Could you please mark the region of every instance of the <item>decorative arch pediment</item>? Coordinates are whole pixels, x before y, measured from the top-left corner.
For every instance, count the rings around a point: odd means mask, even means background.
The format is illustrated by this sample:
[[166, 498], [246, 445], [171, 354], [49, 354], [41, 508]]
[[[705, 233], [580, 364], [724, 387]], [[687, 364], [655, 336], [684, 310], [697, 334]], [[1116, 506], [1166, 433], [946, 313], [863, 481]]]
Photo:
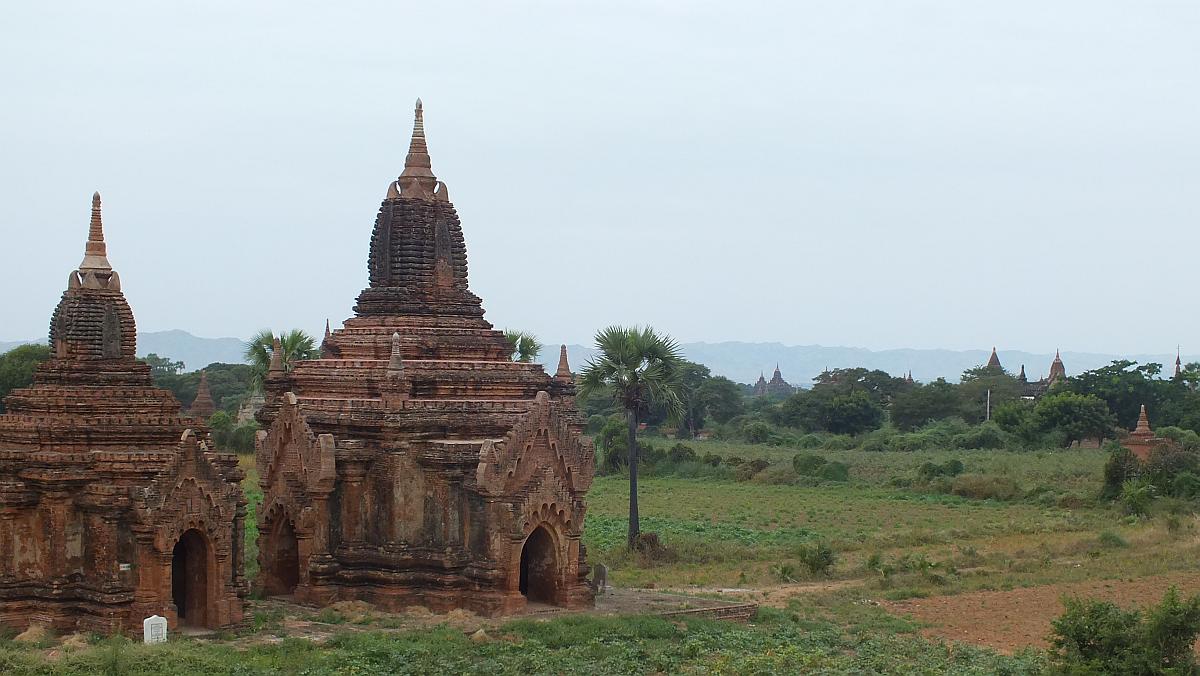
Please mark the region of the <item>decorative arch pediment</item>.
[[547, 471], [551, 472], [562, 484], [573, 499], [586, 493], [592, 482], [595, 470], [594, 450], [591, 441], [570, 425], [559, 412], [547, 392], [538, 392], [531, 410], [500, 440], [485, 440], [480, 449], [476, 477], [477, 486], [483, 494], [497, 496], [514, 494], [539, 479]]
[[305, 419], [294, 393], [288, 392], [283, 397], [279, 414], [268, 430], [259, 433], [256, 443], [256, 462], [262, 484], [267, 487], [281, 480], [288, 481], [297, 480], [302, 488], [310, 492], [327, 492], [332, 491], [336, 477], [335, 441], [331, 434], [315, 435]]

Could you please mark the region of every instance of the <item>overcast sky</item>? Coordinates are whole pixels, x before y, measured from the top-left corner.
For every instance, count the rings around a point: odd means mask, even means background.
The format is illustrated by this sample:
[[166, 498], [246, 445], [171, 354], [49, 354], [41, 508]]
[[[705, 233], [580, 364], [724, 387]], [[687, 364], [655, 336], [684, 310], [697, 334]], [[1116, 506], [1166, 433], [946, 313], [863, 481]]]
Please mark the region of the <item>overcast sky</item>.
[[434, 173], [446, 182], [463, 223], [470, 259], [470, 282], [494, 325], [531, 330], [548, 342], [586, 343], [602, 325], [649, 323], [685, 341], [734, 340], [857, 346], [1163, 352], [1200, 346], [1200, 313], [1194, 311], [1200, 187], [1200, 3], [1131, 1], [621, 2], [360, 3], [234, 2], [11, 3], [0, 22], [0, 277], [5, 287], [0, 340], [43, 337], [53, 307], [82, 256], [92, 190], [103, 193], [109, 251], [142, 330], [183, 329], [201, 336], [248, 336], [260, 327], [321, 329], [325, 318], [345, 319], [366, 279], [367, 242], [379, 202], [404, 163], [415, 97], [423, 98]]

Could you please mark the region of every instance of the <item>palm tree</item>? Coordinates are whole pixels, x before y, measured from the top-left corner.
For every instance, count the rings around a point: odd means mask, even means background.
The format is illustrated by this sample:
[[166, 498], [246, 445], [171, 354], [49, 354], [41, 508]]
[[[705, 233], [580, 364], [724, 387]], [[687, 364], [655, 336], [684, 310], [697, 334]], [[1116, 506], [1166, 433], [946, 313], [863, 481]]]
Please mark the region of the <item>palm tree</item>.
[[[252, 366], [252, 381], [255, 388], [259, 390], [270, 365], [275, 337], [271, 330], [263, 329], [244, 345], [245, 349], [244, 355], [246, 360]], [[319, 351], [313, 337], [298, 328], [282, 333], [279, 337], [282, 352], [281, 359], [285, 370], [292, 370], [295, 361], [318, 358]]]
[[540, 353], [543, 346], [532, 333], [505, 329], [504, 334], [511, 348], [513, 360], [525, 363], [531, 363]]
[[653, 406], [662, 406], [667, 410], [669, 419], [676, 420], [682, 416], [684, 409], [679, 391], [683, 361], [678, 344], [668, 336], [659, 334], [650, 328], [612, 326], [599, 332], [595, 337], [597, 353], [582, 369], [579, 380], [580, 396], [584, 397], [601, 392], [608, 394], [617, 405], [624, 409], [628, 425], [629, 473], [630, 480], [628, 546], [635, 548], [640, 531], [637, 488], [638, 453], [636, 435], [641, 417]]

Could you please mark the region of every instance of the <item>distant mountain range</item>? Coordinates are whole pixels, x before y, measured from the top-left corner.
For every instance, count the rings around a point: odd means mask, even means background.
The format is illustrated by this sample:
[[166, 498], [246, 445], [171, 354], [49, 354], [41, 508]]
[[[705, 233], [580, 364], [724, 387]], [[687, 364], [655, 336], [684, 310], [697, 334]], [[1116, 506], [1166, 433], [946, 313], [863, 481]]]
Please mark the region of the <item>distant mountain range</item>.
[[[862, 348], [814, 346], [791, 346], [775, 343], [724, 342], [719, 343], [683, 343], [682, 350], [687, 359], [707, 365], [714, 373], [742, 383], [753, 383], [762, 372], [768, 379], [777, 364], [784, 378], [794, 385], [809, 386], [814, 377], [827, 368], [866, 367], [901, 376], [911, 370], [915, 380], [926, 382], [942, 377], [955, 382], [964, 370], [985, 364], [991, 350], [898, 349], [875, 351]], [[214, 362], [243, 363], [243, 340], [236, 338], [202, 338], [181, 330], [138, 333], [138, 356], [152, 353], [184, 362], [188, 370], [196, 370]], [[1173, 368], [1175, 354], [1118, 355], [1076, 352], [1062, 352], [1068, 376], [1103, 366], [1116, 359], [1129, 359], [1140, 363], [1157, 362], [1168, 372]], [[1000, 350], [998, 354], [1005, 368], [1015, 374], [1023, 363], [1030, 381], [1047, 375], [1054, 354]], [[595, 351], [582, 345], [568, 345], [568, 356], [571, 368], [577, 372]], [[551, 374], [557, 368], [559, 350], [556, 345], [547, 344], [540, 359]], [[45, 340], [0, 342], [0, 353], [22, 344]], [[1200, 361], [1200, 357], [1184, 355], [1184, 362]]]

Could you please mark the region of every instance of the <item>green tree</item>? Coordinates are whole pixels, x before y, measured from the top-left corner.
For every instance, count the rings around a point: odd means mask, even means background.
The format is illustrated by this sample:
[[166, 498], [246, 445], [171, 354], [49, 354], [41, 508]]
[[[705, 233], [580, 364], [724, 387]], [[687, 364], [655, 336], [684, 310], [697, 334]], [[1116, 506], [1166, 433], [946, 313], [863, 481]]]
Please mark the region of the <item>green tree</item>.
[[1071, 392], [1098, 397], [1106, 403], [1109, 409], [1116, 417], [1117, 424], [1126, 429], [1132, 429], [1136, 424], [1141, 405], [1146, 405], [1152, 425], [1159, 425], [1164, 402], [1170, 398], [1170, 390], [1178, 388], [1177, 384], [1156, 378], [1161, 372], [1161, 364], [1151, 363], [1141, 365], [1131, 360], [1116, 360], [1107, 366], [1079, 374], [1068, 379], [1066, 387]]
[[28, 344], [16, 347], [0, 355], [0, 413], [5, 412], [4, 399], [13, 390], [29, 386], [32, 382], [33, 374], [38, 364], [50, 359], [50, 349], [48, 345]]
[[701, 387], [700, 393], [709, 414], [716, 422], [723, 424], [735, 417], [746, 412], [745, 396], [740, 385], [722, 376], [716, 376], [707, 379]]
[[679, 397], [683, 406], [683, 413], [680, 420], [681, 430], [686, 431], [690, 439], [694, 438], [698, 430], [702, 428], [708, 412], [706, 399], [703, 394], [704, 385], [710, 378], [710, 372], [708, 367], [690, 361], [682, 360], [679, 370], [679, 385], [678, 389]]
[[525, 363], [532, 363], [542, 351], [543, 346], [532, 333], [505, 329], [504, 334], [510, 346], [512, 360]]
[[1044, 432], [1055, 432], [1060, 435], [1065, 445], [1088, 438], [1106, 439], [1112, 436], [1116, 421], [1105, 402], [1098, 397], [1064, 391], [1044, 396], [1037, 403], [1034, 409], [1034, 414], [1038, 427]]
[[668, 336], [658, 334], [651, 328], [611, 326], [596, 334], [596, 354], [584, 367], [579, 376], [580, 391], [585, 394], [606, 389], [614, 401], [624, 410], [627, 421], [627, 436], [630, 481], [628, 547], [635, 548], [640, 532], [637, 486], [637, 433], [640, 417], [655, 405], [665, 406], [672, 419], [682, 418], [684, 406], [679, 394], [682, 360], [678, 344]]
[[837, 395], [831, 399], [823, 421], [825, 430], [837, 434], [848, 434], [855, 435], [877, 429], [881, 426], [884, 414], [882, 407], [872, 399], [866, 391], [860, 390]]
[[983, 422], [988, 416], [989, 397], [992, 412], [1005, 403], [1019, 399], [1024, 394], [1023, 387], [1018, 379], [998, 368], [985, 366], [967, 370], [963, 372], [958, 388], [958, 392], [962, 406], [960, 416], [969, 423]]
[[[258, 332], [245, 346], [244, 356], [252, 369], [254, 388], [260, 389], [271, 362], [275, 336], [270, 330], [265, 329]], [[313, 337], [298, 328], [282, 333], [279, 337], [282, 352], [281, 356], [283, 368], [289, 372], [297, 361], [318, 358], [319, 350]]]
[[174, 361], [167, 357], [161, 357], [154, 353], [149, 353], [141, 360], [149, 365], [151, 370], [151, 375], [156, 378], [165, 375], [175, 375], [181, 373], [186, 365], [181, 361]]
[[961, 402], [955, 385], [940, 378], [927, 384], [915, 386], [896, 395], [890, 406], [891, 419], [894, 426], [903, 431], [913, 431], [933, 421], [945, 419], [959, 415], [961, 407]]
[[815, 377], [813, 390], [831, 388], [841, 395], [859, 391], [867, 393], [874, 402], [881, 405], [888, 403], [895, 395], [912, 387], [904, 378], [894, 377], [880, 369], [870, 370], [865, 368], [858, 367], [827, 370]]

